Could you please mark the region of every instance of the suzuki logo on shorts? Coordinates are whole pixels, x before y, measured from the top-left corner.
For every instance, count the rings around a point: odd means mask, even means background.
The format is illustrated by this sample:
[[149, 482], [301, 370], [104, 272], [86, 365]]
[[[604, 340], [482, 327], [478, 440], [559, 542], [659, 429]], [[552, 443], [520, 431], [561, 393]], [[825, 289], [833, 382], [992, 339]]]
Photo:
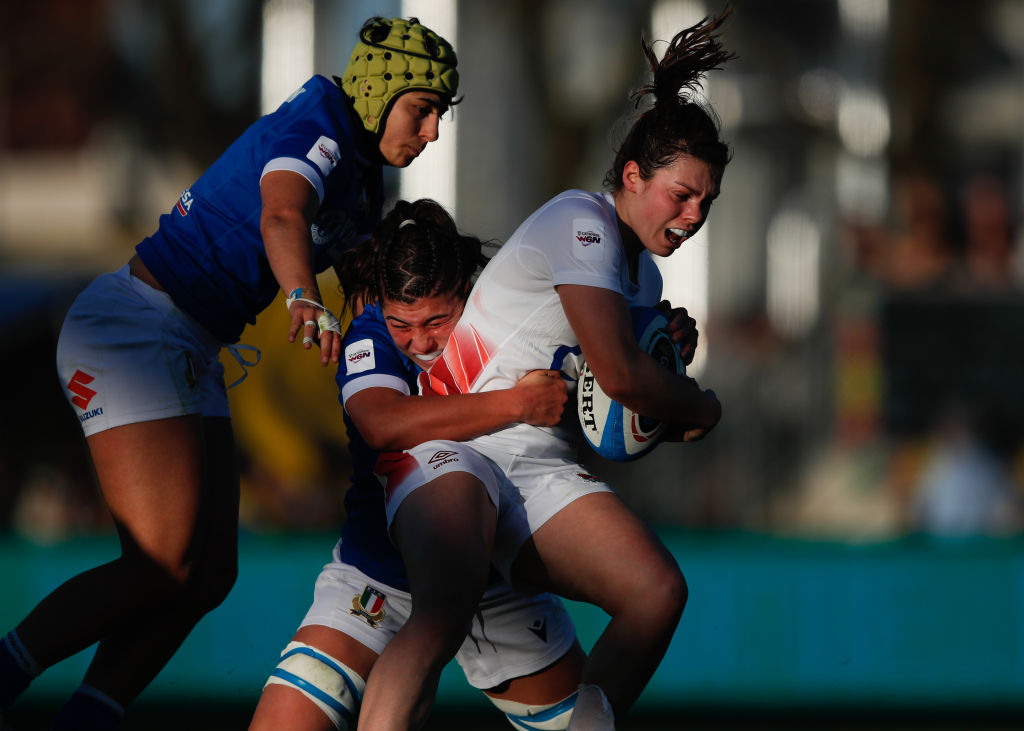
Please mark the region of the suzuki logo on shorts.
[[595, 232], [587, 230], [588, 231], [576, 231], [576, 239], [584, 246], [594, 243], [601, 243], [601, 236]]
[[66, 387], [75, 395], [71, 400], [73, 404], [83, 410], [87, 409], [90, 402], [97, 392], [87, 386], [95, 378], [81, 370], [77, 370]]
[[458, 461], [458, 452], [447, 450], [440, 450], [433, 455], [427, 462], [432, 465], [435, 470], [446, 464]]

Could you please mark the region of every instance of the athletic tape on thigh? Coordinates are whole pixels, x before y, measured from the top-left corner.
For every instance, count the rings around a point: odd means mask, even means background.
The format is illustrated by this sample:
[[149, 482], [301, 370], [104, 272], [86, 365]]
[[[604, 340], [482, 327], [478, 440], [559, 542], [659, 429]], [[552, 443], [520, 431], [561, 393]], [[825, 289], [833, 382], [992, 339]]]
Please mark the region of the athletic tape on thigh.
[[489, 698], [494, 705], [504, 712], [513, 727], [525, 731], [561, 731], [567, 729], [578, 694], [578, 690], [559, 702], [545, 705], [529, 705], [510, 700]]
[[286, 647], [277, 666], [266, 683], [290, 686], [300, 691], [325, 713], [337, 729], [344, 731], [355, 726], [359, 706], [366, 682], [359, 674], [336, 659], [305, 643], [291, 642]]

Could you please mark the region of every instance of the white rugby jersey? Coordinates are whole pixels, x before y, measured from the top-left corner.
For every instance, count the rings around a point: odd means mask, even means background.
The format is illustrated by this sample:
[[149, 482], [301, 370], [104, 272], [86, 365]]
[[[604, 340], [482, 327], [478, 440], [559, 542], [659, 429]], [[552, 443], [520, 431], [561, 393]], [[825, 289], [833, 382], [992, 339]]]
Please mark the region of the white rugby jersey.
[[[566, 318], [555, 285], [568, 284], [588, 285], [612, 290], [623, 295], [630, 306], [653, 306], [660, 300], [663, 281], [651, 254], [644, 249], [639, 260], [637, 285], [631, 283], [612, 195], [570, 189], [547, 202], [522, 224], [483, 271], [471, 293], [464, 312], [441, 355], [428, 372], [420, 375], [421, 392], [433, 391], [440, 394], [478, 392], [511, 387], [531, 369], [559, 369], [574, 389], [582, 360], [579, 343]], [[518, 424], [471, 441], [489, 453], [496, 449], [511, 454], [527, 454], [538, 457], [570, 454], [574, 450], [564, 430]]]

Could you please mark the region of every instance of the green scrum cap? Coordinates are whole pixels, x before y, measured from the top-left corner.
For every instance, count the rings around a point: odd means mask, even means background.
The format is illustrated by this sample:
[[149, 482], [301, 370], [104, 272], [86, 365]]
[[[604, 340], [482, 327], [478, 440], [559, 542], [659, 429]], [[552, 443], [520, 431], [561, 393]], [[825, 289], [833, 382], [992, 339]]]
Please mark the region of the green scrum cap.
[[367, 130], [376, 134], [381, 134], [380, 125], [394, 99], [400, 94], [414, 89], [436, 92], [449, 103], [457, 92], [459, 78], [455, 51], [445, 39], [419, 23], [418, 18], [402, 19], [374, 18], [363, 26], [349, 63], [341, 80], [341, 89], [352, 99], [355, 109]]

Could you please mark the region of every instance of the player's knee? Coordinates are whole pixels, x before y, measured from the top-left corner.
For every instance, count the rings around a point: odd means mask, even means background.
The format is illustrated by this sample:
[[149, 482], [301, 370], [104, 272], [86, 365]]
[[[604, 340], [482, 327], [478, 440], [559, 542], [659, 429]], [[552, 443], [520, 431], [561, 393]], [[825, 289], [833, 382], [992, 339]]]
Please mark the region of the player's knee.
[[[642, 614], [644, 623], [649, 624], [653, 622], [659, 624], [677, 622], [681, 616], [688, 598], [688, 586], [682, 573], [675, 561], [670, 558], [660, 562], [650, 562], [631, 575], [628, 590], [619, 592], [608, 598], [607, 606], [602, 607], [612, 616], [635, 615]], [[636, 603], [629, 601], [629, 597], [641, 595], [646, 598], [641, 608]]]
[[238, 562], [237, 551], [232, 545], [208, 547], [198, 558], [191, 573], [189, 591], [190, 601], [201, 611], [208, 612], [220, 605], [229, 594], [235, 583], [238, 573]]
[[154, 601], [169, 601], [178, 597], [186, 590], [191, 572], [191, 567], [186, 563], [169, 562], [143, 553], [134, 553], [128, 552], [119, 559], [126, 584], [132, 586], [133, 591]]
[[287, 645], [278, 664], [267, 681], [267, 685], [276, 684], [290, 687], [301, 693], [324, 713], [339, 731], [355, 730], [360, 702], [365, 688], [365, 680], [356, 672], [338, 660], [307, 644], [293, 641]]
[[404, 629], [408, 637], [415, 637], [418, 653], [421, 658], [430, 659], [432, 666], [439, 670], [453, 657], [466, 638], [472, 623], [472, 610], [464, 614], [453, 607], [453, 612], [447, 613], [443, 611], [432, 611], [424, 607], [414, 606]]
[[229, 565], [220, 565], [202, 569], [194, 573], [192, 577], [193, 581], [189, 589], [189, 594], [197, 608], [204, 613], [211, 611], [220, 605], [228, 595], [233, 587], [237, 578], [237, 562]]
[[688, 588], [685, 578], [675, 562], [671, 561], [665, 564], [652, 580], [648, 581], [643, 591], [645, 596], [651, 600], [649, 607], [652, 618], [662, 617], [664, 621], [675, 623], [679, 621], [685, 607], [688, 597]]
[[560, 731], [567, 729], [578, 695], [578, 691], [561, 700], [550, 704], [531, 705], [505, 699], [489, 698], [495, 706], [504, 713], [513, 727], [527, 731]]
[[483, 587], [478, 587], [475, 582], [425, 581], [421, 579], [412, 587], [413, 603], [407, 625], [409, 633], [413, 632], [427, 640], [455, 652], [462, 643], [470, 629], [482, 595]]
[[662, 594], [661, 598], [667, 608], [674, 613], [681, 614], [688, 600], [688, 586], [684, 576], [674, 561], [663, 576], [660, 583]]

